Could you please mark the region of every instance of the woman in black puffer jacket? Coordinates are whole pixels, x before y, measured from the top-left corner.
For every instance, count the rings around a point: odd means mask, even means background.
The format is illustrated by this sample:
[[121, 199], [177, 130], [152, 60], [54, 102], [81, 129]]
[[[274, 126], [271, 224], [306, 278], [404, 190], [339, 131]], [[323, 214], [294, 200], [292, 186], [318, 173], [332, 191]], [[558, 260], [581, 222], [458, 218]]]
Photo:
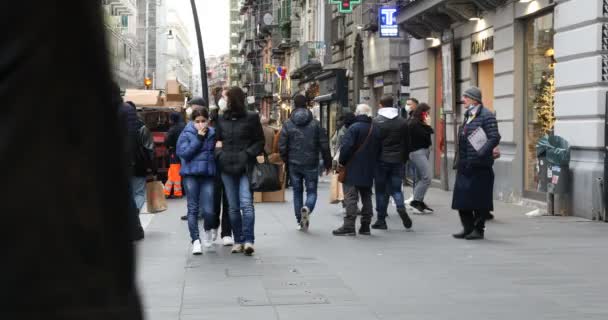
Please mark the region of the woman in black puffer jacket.
[[233, 253], [243, 252], [247, 255], [253, 254], [255, 213], [253, 203], [253, 198], [248, 174], [251, 170], [258, 155], [263, 153], [265, 141], [259, 115], [253, 112], [247, 112], [245, 108], [245, 94], [239, 87], [232, 87], [227, 94], [227, 109], [218, 120], [216, 131], [216, 137], [217, 141], [215, 154], [221, 173], [229, 204], [230, 218], [232, 226], [234, 239]]

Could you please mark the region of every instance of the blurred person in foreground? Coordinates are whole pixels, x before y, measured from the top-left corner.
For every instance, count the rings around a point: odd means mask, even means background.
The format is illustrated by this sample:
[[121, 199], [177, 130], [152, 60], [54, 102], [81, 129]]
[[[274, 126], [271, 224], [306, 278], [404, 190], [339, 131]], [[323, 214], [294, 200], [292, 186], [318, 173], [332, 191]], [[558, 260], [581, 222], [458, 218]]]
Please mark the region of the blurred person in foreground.
[[[135, 259], [129, 232], [129, 217], [132, 209], [124, 141], [125, 129], [118, 119], [118, 103], [112, 94], [112, 78], [104, 33], [101, 4], [93, 1], [68, 0], [59, 2], [12, 2], [9, 10], [3, 10], [0, 16], [5, 31], [12, 36], [0, 39], [0, 95], [3, 105], [0, 121], [0, 164], [7, 169], [3, 177], [12, 183], [2, 186], [3, 200], [0, 205], [5, 228], [1, 234], [3, 261], [1, 269], [0, 319], [39, 319], [138, 320], [143, 318], [134, 279]], [[79, 41], [73, 42], [74, 25], [78, 26]], [[32, 79], [44, 81], [44, 85], [37, 85], [33, 94]], [[28, 12], [28, 20], [13, 13]], [[24, 216], [35, 217], [24, 224]], [[45, 104], [39, 104], [42, 96]]]

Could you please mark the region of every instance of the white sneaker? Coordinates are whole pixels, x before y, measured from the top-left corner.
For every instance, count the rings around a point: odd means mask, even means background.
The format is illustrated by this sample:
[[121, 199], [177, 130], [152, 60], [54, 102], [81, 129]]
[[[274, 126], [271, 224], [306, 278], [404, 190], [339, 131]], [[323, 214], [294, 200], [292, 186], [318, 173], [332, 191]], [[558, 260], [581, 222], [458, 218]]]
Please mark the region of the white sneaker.
[[232, 246], [234, 243], [234, 241], [232, 237], [228, 236], [224, 237], [223, 238], [223, 245], [226, 246]]
[[298, 231], [302, 231], [302, 225], [299, 223], [298, 222], [296, 230]]
[[242, 253], [244, 249], [243, 250], [243, 245], [241, 244], [235, 244], [232, 246], [231, 253]]
[[209, 248], [212, 247], [213, 243], [212, 239], [212, 235], [211, 231], [206, 231], [204, 232], [203, 241], [203, 245], [205, 248]]
[[255, 251], [254, 247], [252, 243], [245, 243], [244, 250], [244, 254], [248, 256], [252, 256]]
[[301, 210], [301, 224], [300, 222], [303, 231], [308, 231], [308, 230], [310, 223], [310, 210], [308, 207], [304, 206]]
[[200, 240], [195, 240], [192, 244], [192, 254], [195, 255], [201, 255], [202, 253], [201, 243]]
[[215, 242], [218, 238], [218, 229], [212, 229], [211, 232], [211, 237], [213, 242]]

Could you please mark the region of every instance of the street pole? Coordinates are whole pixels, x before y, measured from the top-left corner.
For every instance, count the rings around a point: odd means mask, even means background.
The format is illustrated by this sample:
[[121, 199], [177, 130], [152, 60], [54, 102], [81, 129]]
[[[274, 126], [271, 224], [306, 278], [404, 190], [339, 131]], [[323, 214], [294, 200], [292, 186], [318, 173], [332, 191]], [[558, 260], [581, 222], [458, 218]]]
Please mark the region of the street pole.
[[202, 87], [202, 95], [205, 100], [208, 104], [210, 103], [208, 95], [208, 87], [207, 78], [206, 65], [201, 33], [198, 15], [196, 7], [195, 0], [191, 0], [191, 7], [193, 12], [193, 16], [196, 33], [197, 37], [199, 56]]
[[149, 1], [151, 0], [146, 0], [145, 19], [145, 49], [144, 74], [144, 78], [148, 77], [148, 62], [149, 56], [148, 58], [149, 50]]

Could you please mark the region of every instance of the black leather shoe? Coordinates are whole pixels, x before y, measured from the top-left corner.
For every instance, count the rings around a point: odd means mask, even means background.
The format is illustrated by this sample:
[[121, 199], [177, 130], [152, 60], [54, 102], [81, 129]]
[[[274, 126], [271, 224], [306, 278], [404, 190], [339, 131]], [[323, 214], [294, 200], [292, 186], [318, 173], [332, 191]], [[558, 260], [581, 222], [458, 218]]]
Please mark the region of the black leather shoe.
[[387, 225], [385, 220], [378, 220], [370, 227], [373, 229], [387, 230]]
[[187, 215], [183, 215], [185, 216], [181, 216], [180, 219], [183, 221], [189, 220], [188, 219]]
[[353, 229], [349, 228], [341, 227], [332, 232], [334, 236], [354, 236], [356, 235], [354, 227]]
[[404, 207], [403, 209], [399, 209], [397, 210], [399, 215], [402, 220], [403, 224], [406, 229], [410, 229], [412, 226], [412, 221], [407, 213], [406, 209]]
[[457, 239], [463, 239], [471, 233], [471, 231], [467, 230], [463, 230], [459, 233], [453, 234], [452, 236]]
[[466, 240], [479, 240], [484, 239], [484, 233], [477, 230], [474, 230], [466, 236], [465, 237]]
[[370, 225], [368, 224], [363, 224], [360, 226], [359, 233], [361, 235], [371, 235]]
[[488, 213], [487, 218], [486, 216], [486, 220], [494, 220], [495, 217], [494, 216], [492, 213]]

